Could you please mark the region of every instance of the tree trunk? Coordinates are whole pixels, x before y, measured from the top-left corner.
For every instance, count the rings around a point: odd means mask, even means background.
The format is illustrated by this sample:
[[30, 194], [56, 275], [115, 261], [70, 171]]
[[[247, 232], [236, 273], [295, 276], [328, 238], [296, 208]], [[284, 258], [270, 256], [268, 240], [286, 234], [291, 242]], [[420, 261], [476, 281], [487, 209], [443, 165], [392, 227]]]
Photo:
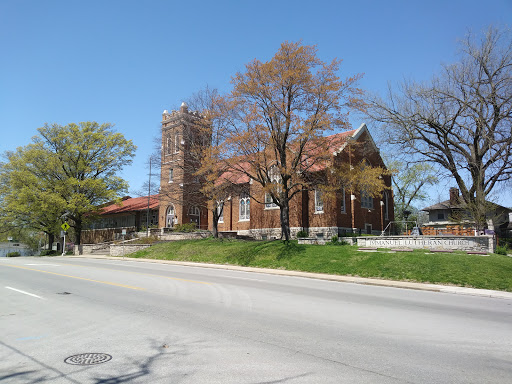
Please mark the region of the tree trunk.
[[49, 250], [52, 250], [53, 243], [55, 239], [55, 235], [52, 233], [47, 233], [48, 236]]
[[215, 213], [214, 213], [213, 217], [213, 221], [212, 232], [214, 238], [218, 238], [218, 219], [219, 219]]
[[[487, 223], [486, 216], [488, 208], [486, 200], [485, 187], [484, 189], [483, 181], [485, 178], [482, 170], [474, 167], [471, 171], [474, 195], [471, 190], [466, 193], [467, 198], [463, 195], [469, 213], [475, 224], [475, 230], [480, 231], [486, 228]], [[465, 185], [458, 185], [462, 189]]]
[[282, 205], [280, 209], [281, 233], [281, 234], [285, 241], [289, 241], [290, 239], [290, 234], [289, 213], [289, 201], [285, 200]]
[[79, 245], [81, 244], [81, 240], [82, 222], [80, 219], [76, 219], [74, 227], [75, 231], [75, 245]]
[[485, 198], [485, 194], [482, 188], [477, 187], [474, 201], [471, 205], [475, 222], [475, 226], [478, 231], [485, 229], [487, 224], [486, 216], [487, 206]]

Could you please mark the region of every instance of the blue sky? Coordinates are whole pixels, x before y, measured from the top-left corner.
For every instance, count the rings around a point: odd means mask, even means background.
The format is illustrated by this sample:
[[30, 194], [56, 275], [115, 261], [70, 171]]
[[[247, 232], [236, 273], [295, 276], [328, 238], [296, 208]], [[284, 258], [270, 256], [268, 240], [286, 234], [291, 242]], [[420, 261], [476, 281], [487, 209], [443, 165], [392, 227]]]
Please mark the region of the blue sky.
[[[341, 77], [364, 73], [360, 86], [370, 92], [384, 92], [388, 83], [394, 84], [403, 79], [427, 80], [439, 69], [441, 64], [456, 60], [457, 42], [469, 30], [479, 33], [490, 24], [512, 26], [512, 0], [416, 1], [265, 1], [174, 1], [152, 0], [140, 1], [0, 0], [0, 152], [28, 144], [38, 128], [47, 123], [65, 124], [82, 121], [110, 122], [138, 147], [133, 165], [124, 170], [122, 176], [129, 181], [131, 190], [138, 190], [146, 178], [145, 162], [153, 147], [153, 137], [158, 136], [162, 110], [177, 109], [183, 100], [206, 85], [225, 91], [229, 90], [231, 77], [252, 59], [269, 60], [282, 42], [302, 40], [304, 44], [317, 44], [319, 58], [328, 61], [336, 57], [342, 59]], [[447, 186], [454, 183], [442, 183], [430, 190], [431, 202], [447, 199]], [[501, 203], [512, 207], [512, 193], [505, 191]], [[355, 117], [352, 124], [358, 126], [363, 120]]]

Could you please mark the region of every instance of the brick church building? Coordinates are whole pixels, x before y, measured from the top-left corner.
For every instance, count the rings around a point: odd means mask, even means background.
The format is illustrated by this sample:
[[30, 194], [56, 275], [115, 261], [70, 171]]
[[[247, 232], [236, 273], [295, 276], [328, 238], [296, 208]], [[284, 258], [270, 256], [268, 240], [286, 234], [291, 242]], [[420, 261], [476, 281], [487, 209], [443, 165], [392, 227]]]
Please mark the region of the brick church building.
[[[198, 192], [201, 187], [200, 179], [194, 174], [199, 165], [189, 153], [190, 142], [201, 140], [205, 143], [210, 138], [202, 137], [195, 123], [201, 117], [199, 113], [190, 111], [184, 102], [178, 111], [164, 111], [162, 117], [162, 147], [158, 218], [159, 228], [172, 228], [178, 224], [195, 223], [198, 228], [212, 230], [213, 220], [209, 207], [213, 207], [213, 202], [208, 201]], [[323, 199], [319, 190], [305, 190], [296, 195], [290, 202], [290, 224], [292, 237], [299, 231], [307, 231], [309, 236], [329, 238], [334, 235], [342, 235], [348, 232], [380, 234], [390, 221], [394, 220], [394, 211], [391, 187], [391, 176], [382, 176], [387, 187], [380, 198], [373, 198], [362, 193], [352, 194], [340, 187], [336, 198]], [[269, 200], [255, 183], [251, 183], [247, 175], [239, 175], [234, 182], [238, 188], [221, 202], [223, 207], [218, 226], [219, 232], [229, 232], [261, 239], [280, 238], [280, 225], [279, 208]], [[364, 123], [358, 129], [337, 134], [342, 142], [356, 141], [362, 150], [352, 153], [353, 161], [364, 161], [373, 166], [385, 167], [378, 149]], [[333, 158], [337, 161], [349, 161], [345, 144], [333, 150]]]

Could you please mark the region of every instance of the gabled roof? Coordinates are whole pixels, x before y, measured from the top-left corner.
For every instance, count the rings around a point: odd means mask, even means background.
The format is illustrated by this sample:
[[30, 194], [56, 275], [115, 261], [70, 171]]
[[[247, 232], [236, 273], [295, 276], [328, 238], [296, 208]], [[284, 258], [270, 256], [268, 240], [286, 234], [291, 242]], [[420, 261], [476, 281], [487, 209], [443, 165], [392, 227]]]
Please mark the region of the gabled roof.
[[216, 184], [221, 184], [225, 181], [228, 181], [233, 184], [242, 184], [249, 183], [250, 179], [248, 175], [241, 171], [250, 169], [250, 163], [246, 161], [241, 161], [243, 162], [238, 163], [239, 170], [229, 170], [225, 172], [217, 179]]
[[450, 204], [450, 200], [446, 200], [446, 201], [441, 202], [425, 208], [421, 210], [423, 211], [427, 211], [440, 210], [455, 209], [459, 209], [464, 207], [461, 204], [453, 205]]
[[[435, 210], [461, 209], [465, 209], [466, 208], [466, 204], [465, 202], [461, 200], [458, 204], [451, 204], [449, 199], [422, 209], [422, 211], [427, 211], [427, 212]], [[512, 209], [502, 206], [498, 204], [487, 201], [485, 202], [492, 205], [493, 208], [500, 208], [505, 210], [512, 211]]]
[[[358, 129], [345, 132], [338, 134], [339, 135], [351, 136], [348, 138], [351, 140], [355, 140], [359, 139], [362, 134], [366, 132], [367, 133], [370, 140], [369, 140], [372, 147], [376, 152], [379, 152], [378, 148], [375, 143], [365, 123], [362, 123], [359, 127]], [[333, 154], [336, 155], [342, 152], [345, 148], [346, 147], [349, 140], [345, 140], [345, 141], [337, 150], [333, 151]]]
[[[132, 198], [128, 197], [123, 200], [120, 204], [111, 204], [104, 207], [100, 211], [100, 215], [116, 214], [118, 213], [133, 212], [146, 210], [148, 207], [148, 196], [144, 196], [142, 197]], [[152, 209], [158, 208], [159, 204], [158, 195], [150, 195], [149, 198], [149, 208]]]
[[[343, 151], [346, 147], [348, 140], [357, 140], [364, 132], [368, 132], [368, 136], [370, 139], [371, 144], [377, 152], [378, 150], [368, 131], [367, 125], [363, 123], [358, 129], [343, 132], [327, 136], [323, 138], [329, 142], [328, 150], [335, 156]], [[242, 156], [239, 165], [240, 170], [229, 170], [223, 173], [218, 180], [220, 184], [224, 179], [234, 184], [239, 184], [250, 183], [250, 178], [241, 170], [248, 170], [250, 167], [250, 163], [242, 160]], [[313, 172], [319, 171], [325, 169], [325, 164], [318, 163], [311, 166], [309, 170]]]

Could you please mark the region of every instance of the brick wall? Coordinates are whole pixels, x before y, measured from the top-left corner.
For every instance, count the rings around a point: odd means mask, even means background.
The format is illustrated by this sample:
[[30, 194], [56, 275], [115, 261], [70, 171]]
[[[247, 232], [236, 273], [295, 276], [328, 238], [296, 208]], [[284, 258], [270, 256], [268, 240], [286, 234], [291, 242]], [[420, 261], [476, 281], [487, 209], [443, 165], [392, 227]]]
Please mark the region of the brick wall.
[[[191, 221], [188, 211], [191, 205], [199, 206], [201, 210], [201, 228], [213, 229], [213, 219], [205, 200], [195, 201], [191, 198], [196, 195], [200, 187], [194, 179], [194, 170], [199, 167], [188, 154], [187, 145], [191, 138], [200, 136], [199, 131], [195, 131], [193, 121], [201, 117], [193, 112], [188, 112], [187, 105], [182, 105], [179, 111], [165, 112], [162, 117], [162, 143], [161, 192], [159, 216], [159, 227], [166, 227], [166, 211], [170, 203], [174, 205], [178, 223], [187, 223]], [[388, 209], [389, 217], [384, 219], [380, 198], [374, 198], [373, 208], [362, 208], [360, 191], [354, 191], [355, 200], [351, 200], [350, 192], [340, 190], [336, 197], [324, 199], [324, 212], [315, 212], [315, 195], [313, 190], [297, 193], [290, 202], [290, 212], [289, 216], [291, 228], [344, 228], [358, 228], [365, 232], [370, 226], [373, 232], [380, 232], [394, 218], [392, 196], [390, 195]], [[265, 207], [261, 186], [255, 183], [240, 186], [250, 190], [251, 199], [250, 204], [250, 221], [240, 220], [239, 214], [240, 206], [239, 191], [224, 200], [223, 222], [219, 222], [218, 231], [261, 232], [273, 232], [280, 227], [280, 210]], [[333, 161], [347, 163], [351, 161], [355, 164], [364, 160], [374, 166], [384, 166], [379, 153], [366, 129], [357, 130], [359, 136], [351, 143], [359, 143], [351, 147], [351, 151], [343, 150], [333, 157]], [[176, 137], [180, 138], [180, 150], [176, 153], [173, 141]], [[169, 183], [169, 168], [174, 170], [174, 183]], [[384, 176], [385, 185], [391, 186], [391, 176]], [[342, 201], [345, 201], [345, 212], [341, 210]], [[176, 188], [182, 183], [182, 188]]]

